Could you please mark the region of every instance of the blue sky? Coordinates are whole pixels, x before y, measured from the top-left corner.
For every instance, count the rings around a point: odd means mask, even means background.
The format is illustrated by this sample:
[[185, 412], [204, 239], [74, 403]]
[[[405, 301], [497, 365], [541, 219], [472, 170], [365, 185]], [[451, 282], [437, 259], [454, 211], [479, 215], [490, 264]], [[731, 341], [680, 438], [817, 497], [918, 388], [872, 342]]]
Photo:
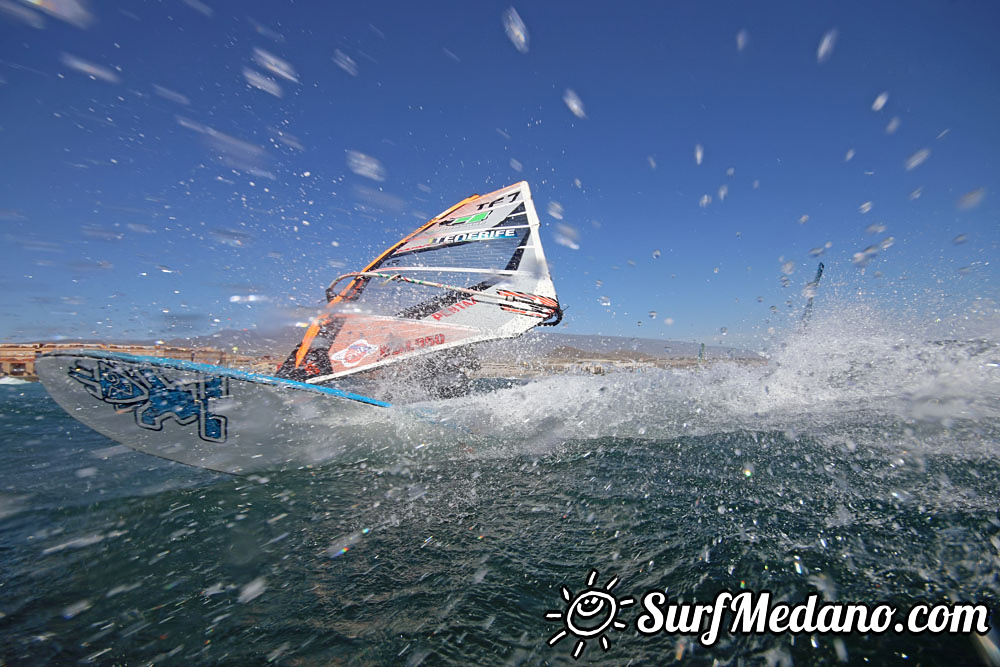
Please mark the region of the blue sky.
[[[685, 2], [627, 3], [538, 2], [513, 4], [529, 36], [520, 51], [504, 30], [509, 3], [153, 2], [47, 2], [47, 11], [20, 0], [6, 0], [0, 10], [0, 222], [6, 252], [0, 273], [0, 339], [166, 337], [308, 320], [333, 275], [358, 266], [429, 217], [463, 197], [525, 179], [531, 183], [544, 228], [543, 238], [560, 298], [568, 307], [565, 331], [753, 344], [758, 333], [787, 327], [805, 304], [800, 291], [822, 259], [828, 268], [816, 308], [841, 308], [860, 293], [887, 311], [930, 319], [980, 302], [995, 310], [1000, 219], [1000, 44], [994, 37], [1000, 9], [995, 2]], [[557, 243], [569, 232], [579, 249]]]

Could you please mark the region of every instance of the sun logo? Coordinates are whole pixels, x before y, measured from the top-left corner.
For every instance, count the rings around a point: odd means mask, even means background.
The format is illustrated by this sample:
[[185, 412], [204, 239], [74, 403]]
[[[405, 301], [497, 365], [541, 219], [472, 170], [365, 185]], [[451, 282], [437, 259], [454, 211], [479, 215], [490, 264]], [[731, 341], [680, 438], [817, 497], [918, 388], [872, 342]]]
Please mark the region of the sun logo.
[[610, 645], [609, 639], [603, 634], [608, 628], [623, 630], [628, 626], [616, 619], [619, 607], [624, 607], [634, 604], [635, 600], [630, 597], [619, 600], [610, 592], [620, 581], [616, 575], [602, 588], [595, 586], [598, 576], [597, 570], [591, 570], [587, 579], [587, 588], [574, 596], [564, 585], [561, 589], [561, 594], [567, 605], [565, 611], [553, 610], [545, 614], [545, 619], [562, 621], [565, 627], [551, 637], [547, 642], [551, 647], [569, 634], [573, 635], [578, 639], [571, 656], [577, 660], [585, 648], [587, 639], [597, 636], [603, 650], [608, 652]]

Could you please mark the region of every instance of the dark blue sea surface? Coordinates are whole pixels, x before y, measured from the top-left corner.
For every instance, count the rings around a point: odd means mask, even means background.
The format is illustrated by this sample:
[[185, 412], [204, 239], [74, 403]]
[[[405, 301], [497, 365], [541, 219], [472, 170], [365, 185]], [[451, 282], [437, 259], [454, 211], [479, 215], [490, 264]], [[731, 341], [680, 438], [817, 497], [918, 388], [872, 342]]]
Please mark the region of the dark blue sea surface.
[[[890, 604], [903, 612], [917, 602], [985, 602], [995, 615], [1000, 594], [1000, 413], [995, 346], [898, 348], [860, 364], [847, 358], [796, 367], [794, 350], [765, 367], [722, 364], [696, 370], [550, 379], [448, 402], [451, 419], [480, 427], [464, 446], [381, 453], [379, 459], [332, 461], [324, 466], [236, 477], [202, 471], [130, 451], [88, 429], [60, 410], [39, 385], [0, 387], [0, 661], [10, 665], [90, 662], [98, 664], [573, 664], [574, 636], [547, 643], [565, 625], [544, 615], [567, 608], [560, 589], [579, 593], [595, 569], [599, 585], [620, 576], [615, 595], [635, 597], [657, 588], [676, 600], [710, 602], [720, 590], [765, 590], [792, 604], [817, 591], [822, 600]], [[969, 635], [728, 635], [707, 649], [693, 636], [637, 634], [637, 605], [618, 612], [627, 628], [607, 630], [608, 650], [589, 640], [579, 663], [794, 664], [983, 664]]]

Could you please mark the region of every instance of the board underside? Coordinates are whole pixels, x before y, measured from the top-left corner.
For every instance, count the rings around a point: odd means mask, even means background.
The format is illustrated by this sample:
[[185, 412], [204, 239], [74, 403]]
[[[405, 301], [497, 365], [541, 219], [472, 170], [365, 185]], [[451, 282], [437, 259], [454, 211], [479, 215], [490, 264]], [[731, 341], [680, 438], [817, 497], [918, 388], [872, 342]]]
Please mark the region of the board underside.
[[234, 474], [316, 464], [346, 455], [361, 455], [390, 441], [400, 446], [419, 445], [435, 431], [429, 420], [409, 419], [385, 402], [336, 389], [220, 367], [175, 360], [86, 350], [44, 355], [35, 362], [38, 374], [50, 395], [70, 415], [104, 435], [135, 450], [193, 466]]

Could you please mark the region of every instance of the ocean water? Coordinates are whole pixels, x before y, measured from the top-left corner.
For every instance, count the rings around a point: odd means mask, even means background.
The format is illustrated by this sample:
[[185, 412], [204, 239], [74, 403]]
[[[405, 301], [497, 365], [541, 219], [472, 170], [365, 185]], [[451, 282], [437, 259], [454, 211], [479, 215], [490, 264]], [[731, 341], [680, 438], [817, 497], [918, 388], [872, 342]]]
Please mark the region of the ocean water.
[[691, 636], [637, 634], [638, 607], [618, 612], [627, 628], [607, 630], [608, 651], [592, 640], [574, 661], [572, 637], [547, 643], [564, 625], [544, 615], [567, 608], [560, 589], [583, 590], [593, 569], [600, 584], [619, 576], [615, 594], [635, 596], [656, 588], [681, 601], [710, 601], [721, 589], [766, 591], [791, 604], [816, 591], [826, 600], [908, 607], [918, 602], [984, 602], [996, 615], [1000, 590], [1000, 348], [988, 339], [939, 340], [877, 328], [853, 331], [820, 324], [775, 346], [768, 366], [721, 364], [691, 370], [555, 378], [425, 406], [458, 427], [456, 441], [296, 470], [235, 477], [197, 470], [130, 451], [91, 431], [62, 412], [39, 385], [0, 387], [0, 661], [9, 664], [509, 664], [647, 663], [724, 664], [982, 664], [977, 640], [966, 635], [727, 635], [708, 648]]

